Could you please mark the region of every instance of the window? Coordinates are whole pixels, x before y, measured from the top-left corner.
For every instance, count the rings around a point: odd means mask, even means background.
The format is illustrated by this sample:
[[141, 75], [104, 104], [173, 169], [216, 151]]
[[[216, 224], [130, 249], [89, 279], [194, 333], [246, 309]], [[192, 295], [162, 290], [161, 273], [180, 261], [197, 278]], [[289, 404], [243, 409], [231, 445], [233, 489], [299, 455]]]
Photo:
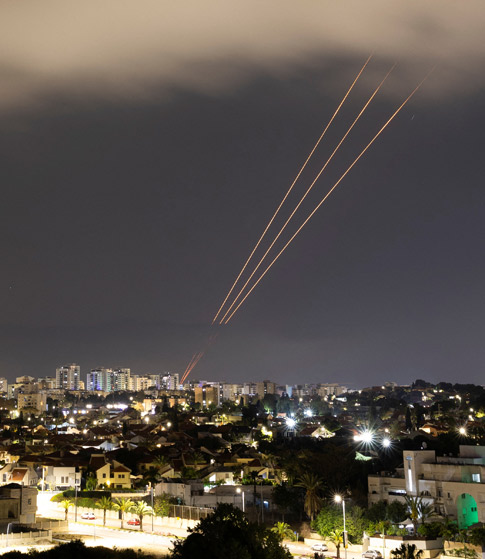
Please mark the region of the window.
[[481, 478], [480, 473], [476, 473], [472, 474], [472, 481], [476, 483], [480, 483], [481, 482]]
[[106, 478], [106, 473], [103, 473], [102, 477], [103, 475], [103, 478]]

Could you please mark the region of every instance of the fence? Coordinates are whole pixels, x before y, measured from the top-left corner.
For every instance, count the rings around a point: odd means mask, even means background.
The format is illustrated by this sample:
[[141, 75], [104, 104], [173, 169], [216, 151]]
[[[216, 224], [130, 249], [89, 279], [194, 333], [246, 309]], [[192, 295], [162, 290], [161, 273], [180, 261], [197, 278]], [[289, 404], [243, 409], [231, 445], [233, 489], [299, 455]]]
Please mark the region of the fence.
[[39, 531], [21, 532], [5, 534], [0, 534], [0, 546], [6, 547], [10, 546], [19, 545], [31, 545], [42, 540], [48, 540], [50, 543], [52, 540], [52, 530], [41, 530]]
[[213, 513], [213, 509], [196, 507], [184, 505], [170, 505], [169, 517], [172, 517], [198, 521], [202, 519], [207, 517], [209, 514]]
[[46, 531], [50, 530], [54, 532], [61, 532], [68, 531], [68, 521], [62, 520], [39, 520], [34, 524], [32, 524], [31, 527], [41, 531]]

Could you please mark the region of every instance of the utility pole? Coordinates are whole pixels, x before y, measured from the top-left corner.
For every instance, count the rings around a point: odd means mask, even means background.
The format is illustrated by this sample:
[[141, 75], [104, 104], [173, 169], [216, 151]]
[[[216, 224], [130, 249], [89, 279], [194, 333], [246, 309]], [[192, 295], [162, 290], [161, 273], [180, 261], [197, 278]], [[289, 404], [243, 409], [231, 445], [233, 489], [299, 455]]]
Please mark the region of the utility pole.
[[151, 498], [152, 517], [151, 519], [152, 521], [152, 534], [154, 531], [154, 495], [153, 488], [152, 484], [150, 488]]

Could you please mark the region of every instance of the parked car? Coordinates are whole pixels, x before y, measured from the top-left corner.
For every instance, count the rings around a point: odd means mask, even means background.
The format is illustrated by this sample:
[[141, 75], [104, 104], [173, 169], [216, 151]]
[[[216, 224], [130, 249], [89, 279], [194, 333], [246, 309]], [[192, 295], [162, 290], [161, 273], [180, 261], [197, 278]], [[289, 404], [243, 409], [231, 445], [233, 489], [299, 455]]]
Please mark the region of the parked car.
[[320, 542], [313, 545], [312, 548], [313, 551], [319, 551], [323, 552], [324, 551], [328, 551], [328, 546], [324, 543], [320, 543]]
[[86, 512], [82, 514], [81, 513], [81, 518], [85, 520], [95, 520], [96, 518], [95, 514], [90, 512]]
[[382, 553], [377, 550], [370, 549], [362, 553], [362, 558], [365, 559], [381, 559], [382, 557]]
[[126, 523], [129, 525], [135, 526], [139, 526], [140, 524], [140, 523], [139, 519], [131, 519]]

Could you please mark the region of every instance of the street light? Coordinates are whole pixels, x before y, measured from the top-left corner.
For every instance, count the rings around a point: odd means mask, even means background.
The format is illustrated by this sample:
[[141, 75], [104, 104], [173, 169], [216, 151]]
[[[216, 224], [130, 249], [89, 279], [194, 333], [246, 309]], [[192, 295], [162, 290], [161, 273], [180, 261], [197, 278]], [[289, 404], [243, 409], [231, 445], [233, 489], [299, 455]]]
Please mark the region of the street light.
[[77, 506], [78, 488], [78, 484], [77, 482], [78, 480], [76, 471], [74, 474], [74, 478], [75, 496], [75, 522], [77, 522]]
[[7, 527], [6, 540], [6, 547], [8, 547], [8, 538], [10, 527], [11, 527], [13, 523], [8, 523]]
[[243, 514], [245, 511], [245, 496], [244, 491], [240, 488], [238, 487], [236, 490], [236, 492], [242, 495], [242, 508]]
[[347, 559], [347, 538], [346, 525], [345, 504], [345, 500], [342, 496], [338, 495], [335, 495], [334, 500], [337, 504], [342, 503], [343, 517], [343, 534], [344, 554], [344, 558]]

